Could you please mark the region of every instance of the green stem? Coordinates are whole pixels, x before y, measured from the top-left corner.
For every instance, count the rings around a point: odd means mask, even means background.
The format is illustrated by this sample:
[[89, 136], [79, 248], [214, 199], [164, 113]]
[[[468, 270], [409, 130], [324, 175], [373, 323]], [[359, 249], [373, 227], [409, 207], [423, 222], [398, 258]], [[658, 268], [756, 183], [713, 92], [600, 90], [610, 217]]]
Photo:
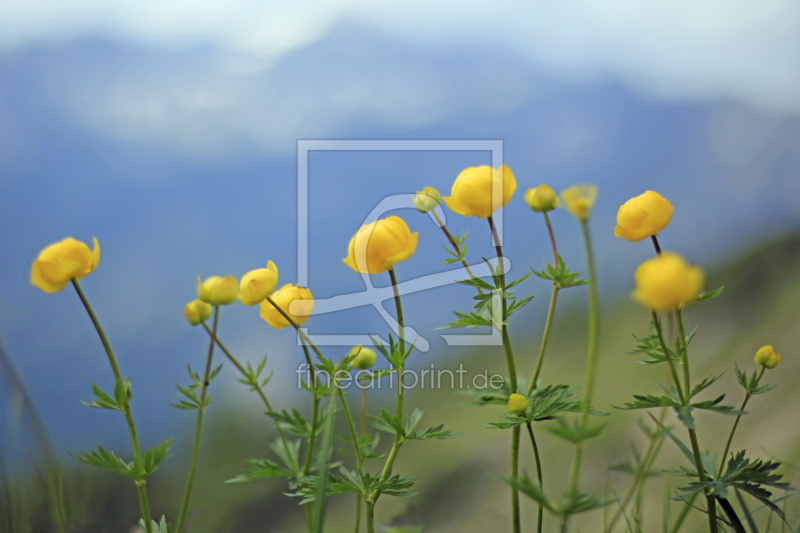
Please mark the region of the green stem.
[[[584, 381], [584, 399], [579, 424], [581, 429], [585, 429], [588, 421], [595, 380], [598, 345], [599, 321], [597, 282], [593, 252], [591, 242], [588, 220], [581, 220], [588, 271], [590, 280], [589, 287], [588, 333], [586, 367]], [[582, 443], [578, 443], [575, 447], [569, 485], [570, 489], [577, 490], [583, 447]]]
[[[315, 393], [313, 400], [312, 413], [311, 430], [308, 441], [308, 446], [306, 452], [306, 456], [302, 474], [305, 476], [309, 475], [313, 457], [313, 452], [316, 436], [317, 429], [319, 422], [319, 408], [321, 397]], [[317, 377], [305, 340], [301, 338], [301, 342], [307, 363], [310, 369], [312, 386], [316, 389], [317, 385]]]
[[218, 326], [219, 312], [219, 306], [215, 306], [213, 324], [206, 368], [201, 392], [200, 403], [196, 424], [191, 462], [182, 504], [178, 521], [175, 529], [176, 533], [180, 533], [182, 529], [188, 511], [196, 470], [199, 455], [204, 415], [204, 403], [207, 396], [207, 392], [209, 384], [209, 378], [212, 365], [214, 347], [216, 343], [216, 334]]
[[[538, 448], [530, 422], [527, 422], [527, 427], [533, 449], [539, 485], [543, 488], [543, 479], [541, 466]], [[543, 521], [543, 506], [540, 501], [538, 506], [537, 529], [537, 533], [542, 533]]]
[[[690, 401], [691, 385], [689, 359], [683, 322], [680, 308], [675, 308], [675, 315], [678, 328], [678, 340], [679, 350], [682, 346], [683, 356], [684, 390], [684, 405], [688, 405]], [[701, 482], [705, 482], [707, 478], [702, 462], [700, 448], [695, 429], [688, 428], [691, 446], [697, 469], [699, 478]], [[707, 508], [710, 532], [713, 533], [718, 533], [718, 527], [716, 513], [716, 501], [714, 496], [706, 492]]]
[[[502, 338], [509, 376], [509, 385], [510, 393], [516, 393], [518, 386], [515, 359], [506, 324], [507, 318], [507, 308], [505, 296], [505, 282], [504, 263], [501, 243], [492, 216], [488, 216], [488, 221], [496, 250], [500, 275], [501, 306], [502, 332]], [[510, 464], [511, 479], [515, 482], [518, 478], [519, 446], [520, 442], [520, 426], [514, 426], [512, 434], [512, 440]], [[512, 501], [512, 529], [514, 533], [520, 533], [521, 527], [519, 493], [515, 485], [511, 486]]]
[[360, 524], [362, 504], [362, 499], [360, 493], [357, 497], [356, 518], [355, 520], [354, 533], [359, 533], [360, 529]]
[[[457, 242], [452, 235], [446, 228], [439, 217], [435, 210], [431, 211], [437, 223], [437, 224], [443, 231], [448, 240], [453, 247], [455, 252], [461, 257], [460, 261], [465, 268], [471, 279], [476, 278], [468, 265], [467, 261], [461, 256], [461, 249]], [[480, 287], [476, 287], [480, 294], [484, 293]]]
[[684, 395], [673, 360], [667, 347], [663, 337], [663, 334], [659, 319], [655, 311], [652, 311], [652, 315], [659, 340], [663, 351], [668, 362], [671, 373], [672, 381], [678, 392], [679, 398], [684, 399]]
[[[751, 396], [750, 390], [748, 390], [745, 395], [743, 402], [740, 408], [740, 414], [737, 415], [726, 443], [717, 475], [717, 478], [721, 477], [725, 463], [732, 441], [735, 432], [739, 423], [742, 414]], [[757, 387], [765, 371], [765, 367], [762, 366], [761, 370], [753, 387]]]
[[367, 499], [366, 502], [366, 517], [367, 533], [375, 533], [374, 516], [374, 503]]
[[[246, 377], [250, 377], [250, 384], [259, 395], [268, 412], [273, 412], [271, 405], [260, 384], [231, 353], [225, 345], [216, 337], [216, 344], [223, 352], [232, 363]], [[294, 471], [298, 472], [298, 466], [295, 462], [293, 455], [290, 450], [283, 431], [279, 423], [273, 417], [273, 421], [281, 441], [283, 447]], [[201, 323], [209, 335], [214, 338], [212, 331], [205, 322]]]
[[[99, 336], [105, 350], [113, 371], [117, 384], [125, 384], [115, 356], [105, 333], [99, 321], [83, 291], [77, 279], [71, 279], [72, 283], [88, 314]], [[134, 458], [137, 463], [141, 461], [141, 449], [136, 427], [127, 394], [122, 405], [131, 438]], [[153, 533], [148, 497], [145, 488], [145, 482], [143, 481], [136, 482], [146, 531], [148, 533]]]
[[359, 443], [359, 439], [347, 401], [346, 396], [341, 388], [337, 386], [337, 391], [340, 397], [348, 426], [353, 443], [359, 471], [361, 470], [363, 463], [363, 454]]

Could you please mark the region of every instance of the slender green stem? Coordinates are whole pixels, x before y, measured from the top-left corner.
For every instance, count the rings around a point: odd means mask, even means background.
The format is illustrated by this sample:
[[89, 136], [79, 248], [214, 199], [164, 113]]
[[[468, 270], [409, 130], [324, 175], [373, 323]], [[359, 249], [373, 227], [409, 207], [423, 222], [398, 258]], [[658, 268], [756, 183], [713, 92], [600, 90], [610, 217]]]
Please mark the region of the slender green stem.
[[545, 327], [538, 357], [534, 373], [527, 388], [526, 394], [529, 398], [535, 387], [540, 375], [547, 346], [554, 318], [557, 298], [559, 287], [554, 283], [547, 317]]
[[[540, 487], [543, 487], [543, 479], [538, 447], [533, 432], [531, 422], [527, 422], [527, 427], [533, 449], [538, 480]], [[543, 521], [543, 506], [541, 501], [538, 506], [537, 525], [537, 533], [542, 533]]]
[[[684, 405], [688, 405], [690, 401], [691, 387], [690, 371], [688, 351], [686, 344], [686, 337], [680, 308], [675, 308], [675, 315], [678, 328], [678, 346], [683, 352], [684, 394]], [[697, 469], [699, 478], [701, 482], [705, 482], [707, 478], [702, 462], [701, 454], [697, 436], [695, 429], [688, 428], [691, 446]], [[717, 533], [718, 529], [716, 510], [716, 501], [714, 495], [706, 493], [707, 509], [709, 520], [710, 533]]]
[[357, 495], [356, 518], [355, 517], [354, 533], [359, 533], [360, 529], [360, 524], [362, 505], [362, 499], [361, 495]]
[[[588, 335], [586, 363], [583, 392], [584, 398], [579, 424], [581, 429], [585, 429], [588, 421], [596, 374], [596, 363], [598, 348], [599, 320], [597, 281], [588, 219], [581, 221], [588, 272], [590, 280], [589, 287]], [[583, 447], [583, 443], [578, 443], [575, 447], [569, 485], [570, 489], [577, 491]]]
[[360, 430], [359, 434], [362, 438], [365, 434], [366, 430], [366, 422], [367, 400], [367, 392], [366, 383], [362, 387], [361, 409], [360, 424]]
[[[505, 283], [504, 262], [501, 243], [492, 216], [488, 216], [488, 221], [496, 250], [500, 275], [501, 307], [502, 331], [502, 339], [509, 375], [509, 385], [510, 393], [516, 393], [518, 386], [516, 366], [513, 350], [507, 329], [507, 308], [505, 296]], [[510, 463], [510, 469], [511, 479], [516, 481], [518, 477], [518, 471], [520, 436], [520, 426], [514, 426], [512, 433], [512, 441]], [[521, 527], [519, 493], [515, 485], [511, 486], [512, 503], [512, 529], [514, 533], [520, 533]]]
[[[117, 384], [125, 384], [115, 356], [105, 333], [99, 321], [83, 291], [77, 279], [71, 279], [72, 283], [92, 322], [99, 336], [105, 350], [113, 371]], [[126, 418], [127, 423], [131, 439], [134, 457], [137, 462], [141, 462], [141, 448], [135, 423], [130, 405], [129, 400], [126, 396], [123, 402], [123, 412]], [[149, 504], [144, 481], [136, 482], [139, 496], [145, 527], [147, 533], [153, 533]]]
[[[273, 410], [269, 401], [260, 384], [231, 353], [225, 345], [216, 337], [216, 344], [244, 376], [251, 377], [250, 382], [251, 387], [256, 391], [270, 414]], [[290, 451], [284, 432], [277, 420], [272, 418], [285, 452], [294, 471], [298, 472], [298, 466], [295, 461], [293, 455]], [[204, 321], [202, 324], [208, 334], [214, 338], [212, 331]]]
[[204, 378], [201, 390], [200, 405], [198, 409], [191, 462], [182, 504], [178, 521], [175, 529], [176, 533], [180, 533], [182, 529], [188, 510], [195, 477], [201, 442], [202, 431], [204, 416], [204, 405], [209, 384], [209, 380], [212, 364], [214, 347], [216, 343], [216, 334], [218, 326], [219, 312], [219, 306], [214, 306], [214, 312], [213, 325]]
[[359, 471], [361, 470], [363, 463], [363, 456], [361, 448], [359, 444], [359, 439], [349, 407], [343, 390], [337, 385], [337, 391], [341, 400], [348, 427], [353, 443]]
[[679, 533], [686, 518], [693, 508], [694, 501], [697, 497], [698, 493], [696, 493], [686, 502], [684, 502], [684, 505], [674, 523], [670, 533]]
[[[721, 461], [717, 475], [718, 479], [722, 474], [726, 460], [732, 441], [735, 432], [737, 428], [743, 412], [751, 396], [750, 390], [748, 390], [745, 395], [743, 402], [740, 408], [740, 414], [737, 415], [727, 440], [725, 448], [721, 458]], [[765, 371], [765, 367], [762, 366], [761, 370], [753, 387], [757, 387]]]
[[543, 211], [542, 213], [544, 217], [548, 231], [549, 236], [553, 255], [553, 264], [554, 268], [558, 269], [558, 257], [555, 238], [551, 223], [547, 212]]
[[368, 499], [366, 499], [366, 517], [367, 533], [375, 533], [374, 514], [374, 508], [375, 504]]
[[673, 384], [678, 392], [679, 397], [683, 400], [685, 399], [678, 375], [672, 358], [663, 337], [663, 334], [659, 319], [655, 311], [652, 311], [652, 315], [659, 340], [663, 351], [668, 362], [671, 373]]
[[[312, 463], [314, 446], [319, 422], [319, 408], [322, 397], [315, 393], [313, 399], [311, 427], [303, 470], [303, 475], [306, 476], [310, 473]], [[317, 378], [305, 339], [301, 338], [301, 342], [306, 360], [311, 372], [311, 379], [312, 387], [317, 388]]]
[[[461, 248], [450, 232], [446, 228], [439, 217], [435, 210], [431, 211], [437, 223], [437, 224], [443, 231], [448, 240], [456, 253], [461, 257]], [[471, 279], [474, 279], [475, 277], [468, 264], [466, 260], [462, 256], [460, 261], [465, 268]], [[476, 287], [480, 294], [484, 293], [480, 287]]]

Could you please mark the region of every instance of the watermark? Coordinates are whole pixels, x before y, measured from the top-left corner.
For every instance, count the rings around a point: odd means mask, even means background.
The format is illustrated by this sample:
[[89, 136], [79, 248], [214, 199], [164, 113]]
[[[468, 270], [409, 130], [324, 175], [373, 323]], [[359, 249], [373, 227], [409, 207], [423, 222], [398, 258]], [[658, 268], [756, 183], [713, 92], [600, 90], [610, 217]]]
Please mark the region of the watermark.
[[[324, 377], [329, 383], [332, 377], [337, 386], [344, 390], [354, 387], [361, 389], [393, 389], [400, 385], [400, 372], [402, 372], [402, 384], [403, 390], [416, 389], [438, 390], [447, 388], [452, 390], [491, 389], [497, 390], [503, 387], [505, 380], [502, 374], [491, 373], [487, 370], [478, 373], [472, 374], [460, 363], [458, 369], [452, 370], [447, 368], [437, 369], [433, 363], [430, 368], [418, 369], [405, 369], [401, 371], [394, 371], [375, 378], [371, 370], [339, 370], [332, 376], [322, 369], [316, 369], [316, 378]], [[298, 388], [303, 388], [304, 383], [311, 383], [312, 377], [307, 364], [303, 362], [296, 370]]]
[[[299, 140], [297, 165], [298, 179], [298, 264], [297, 283], [302, 287], [308, 286], [309, 268], [309, 183], [313, 178], [309, 176], [309, 152], [314, 151], [491, 151], [491, 167], [496, 168], [503, 164], [503, 140]], [[392, 287], [374, 287], [369, 274], [361, 274], [366, 290], [324, 299], [316, 299], [313, 315], [317, 315], [371, 305], [380, 315], [395, 335], [400, 336], [400, 327], [396, 320], [383, 308], [383, 302], [394, 298]], [[460, 267], [402, 282], [398, 286], [400, 296], [452, 284], [457, 280], [470, 278], [466, 268]], [[502, 337], [497, 328], [489, 328], [489, 333], [440, 334], [449, 346], [502, 346]], [[327, 346], [373, 345], [373, 339], [367, 334], [313, 334], [307, 326], [303, 330], [315, 344]], [[405, 194], [392, 195], [383, 199], [363, 220], [362, 225], [369, 224], [383, 217], [390, 211], [400, 209], [416, 209], [412, 200], [413, 190]], [[412, 342], [417, 350], [427, 352], [430, 347], [429, 341], [412, 327], [405, 326], [402, 337]], [[501, 245], [503, 241], [503, 209], [499, 209], [492, 215]], [[489, 264], [480, 262], [470, 266], [475, 276], [486, 277], [491, 275]], [[502, 197], [502, 183], [498, 181], [493, 184], [492, 194], [499, 204]], [[503, 268], [506, 273], [511, 269], [511, 261], [504, 257]], [[437, 207], [441, 221], [446, 222], [444, 211]], [[500, 314], [499, 306], [495, 306], [492, 313]], [[388, 342], [377, 335], [373, 335], [377, 341]], [[493, 322], [500, 323], [502, 318], [496, 315]], [[428, 213], [432, 220], [436, 223], [433, 213]]]

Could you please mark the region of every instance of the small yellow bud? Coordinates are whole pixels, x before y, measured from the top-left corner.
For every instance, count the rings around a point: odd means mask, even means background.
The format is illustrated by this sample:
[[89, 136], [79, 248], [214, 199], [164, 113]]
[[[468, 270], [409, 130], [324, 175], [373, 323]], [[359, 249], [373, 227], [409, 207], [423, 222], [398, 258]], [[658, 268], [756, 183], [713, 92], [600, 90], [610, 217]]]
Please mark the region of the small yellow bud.
[[556, 208], [559, 202], [559, 200], [553, 189], [549, 186], [545, 184], [542, 184], [537, 187], [529, 189], [524, 196], [526, 202], [531, 209], [536, 212], [544, 212], [552, 210]]
[[376, 361], [376, 353], [373, 349], [364, 347], [361, 345], [355, 345], [348, 354], [349, 356], [356, 355], [356, 356], [350, 363], [353, 367], [361, 370], [365, 370], [372, 367]]
[[643, 194], [630, 199], [621, 206], [617, 215], [617, 224], [614, 231], [615, 235], [633, 242], [638, 242], [649, 236], [655, 236], [670, 222], [673, 211], [673, 207], [670, 202], [654, 191], [647, 191]]
[[561, 192], [561, 196], [564, 202], [565, 208], [577, 218], [580, 220], [587, 220], [590, 215], [591, 209], [596, 200], [597, 194], [597, 186], [589, 184], [582, 184], [580, 185], [574, 185]]
[[516, 393], [510, 394], [508, 405], [508, 410], [513, 413], [519, 416], [524, 415], [529, 405], [529, 401], [524, 395]]
[[[480, 218], [488, 218], [497, 209], [508, 204], [516, 189], [517, 184], [511, 169], [505, 165], [501, 165], [497, 170], [489, 166], [471, 167], [464, 170], [458, 175], [451, 189], [451, 196], [443, 198], [448, 207], [457, 214], [468, 217], [476, 216]], [[499, 197], [494, 198], [495, 186]]]
[[269, 260], [267, 267], [249, 272], [243, 276], [240, 285], [240, 293], [237, 298], [244, 304], [248, 306], [253, 306], [259, 304], [275, 291], [278, 280], [278, 270], [275, 264]]
[[203, 281], [198, 275], [198, 293], [199, 299], [214, 306], [233, 304], [237, 300], [238, 294], [238, 284], [237, 279], [233, 276], [228, 276], [224, 278], [217, 276], [213, 276]]
[[374, 274], [385, 272], [396, 263], [406, 260], [413, 254], [416, 249], [418, 240], [418, 233], [412, 233], [403, 219], [397, 216], [389, 216], [389, 217], [361, 227], [351, 239], [348, 248], [348, 256], [342, 261], [356, 272]]
[[441, 204], [442, 199], [438, 190], [432, 187], [425, 186], [422, 191], [417, 191], [416, 195], [413, 198], [413, 203], [420, 212], [425, 213], [432, 210]]
[[57, 243], [52, 244], [42, 250], [33, 263], [31, 269], [31, 283], [45, 292], [50, 293], [61, 291], [73, 279], [80, 280], [96, 268], [100, 258], [100, 248], [97, 239], [93, 239], [94, 250], [90, 250], [86, 244], [69, 237]]
[[702, 268], [689, 266], [681, 256], [673, 252], [664, 252], [660, 256], [643, 262], [637, 269], [634, 275], [636, 289], [632, 294], [632, 298], [648, 308], [655, 310], [666, 310], [673, 309], [689, 301], [701, 292], [704, 282], [704, 273]]
[[197, 299], [187, 304], [184, 308], [184, 313], [189, 323], [194, 326], [198, 325], [208, 319], [211, 315], [212, 309], [211, 305], [198, 299]]
[[757, 351], [754, 359], [755, 363], [768, 369], [772, 369], [776, 367], [780, 360], [781, 354], [775, 352], [771, 345], [765, 345]]
[[[271, 299], [298, 324], [305, 323], [313, 311], [314, 305], [313, 295], [309, 289], [287, 284], [273, 294]], [[292, 324], [272, 305], [270, 301], [266, 300], [261, 302], [260, 307], [260, 315], [268, 324], [277, 329], [281, 329]]]

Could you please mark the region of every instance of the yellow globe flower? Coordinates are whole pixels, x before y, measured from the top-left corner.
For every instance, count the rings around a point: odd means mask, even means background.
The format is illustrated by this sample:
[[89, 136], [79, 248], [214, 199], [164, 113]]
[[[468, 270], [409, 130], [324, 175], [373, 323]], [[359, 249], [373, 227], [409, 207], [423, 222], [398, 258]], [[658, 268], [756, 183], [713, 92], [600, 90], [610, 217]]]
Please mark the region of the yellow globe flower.
[[413, 203], [420, 212], [427, 213], [441, 204], [442, 199], [438, 190], [432, 187], [425, 186], [422, 191], [417, 191], [416, 195], [413, 198]]
[[546, 212], [554, 209], [559, 205], [559, 200], [553, 189], [549, 186], [545, 184], [542, 184], [537, 187], [529, 189], [524, 196], [526, 202], [531, 209], [536, 212]]
[[689, 301], [701, 292], [704, 282], [704, 273], [701, 268], [689, 266], [681, 256], [672, 252], [664, 252], [660, 256], [643, 262], [637, 269], [634, 276], [636, 288], [632, 295], [633, 299], [652, 310], [666, 310], [675, 308]]
[[630, 199], [621, 206], [617, 215], [617, 224], [614, 231], [615, 235], [633, 242], [638, 242], [648, 237], [657, 235], [670, 222], [673, 211], [671, 203], [656, 192], [647, 190], [644, 194]]
[[209, 318], [211, 315], [212, 309], [211, 305], [196, 298], [195, 300], [187, 304], [184, 308], [184, 313], [189, 323], [194, 326], [198, 325]]
[[[306, 322], [313, 310], [314, 306], [314, 302], [312, 294], [309, 289], [288, 284], [285, 285], [272, 295], [271, 299], [298, 324], [302, 324]], [[277, 329], [281, 329], [292, 324], [267, 300], [260, 303], [260, 315], [268, 324]]]
[[237, 300], [238, 292], [238, 280], [233, 276], [228, 276], [224, 278], [217, 276], [213, 276], [202, 281], [198, 275], [198, 295], [199, 299], [214, 306], [233, 304]]
[[240, 291], [238, 298], [242, 303], [248, 306], [253, 306], [258, 304], [265, 300], [267, 296], [273, 293], [277, 285], [278, 279], [278, 270], [275, 264], [270, 260], [265, 268], [259, 269], [249, 272], [242, 277], [240, 285]]
[[597, 198], [597, 186], [589, 184], [582, 184], [580, 185], [574, 185], [562, 191], [561, 196], [563, 200], [565, 208], [577, 218], [580, 220], [588, 220], [591, 210]]
[[372, 367], [376, 361], [376, 353], [373, 349], [364, 347], [361, 345], [355, 345], [348, 354], [350, 356], [357, 354], [355, 358], [350, 363], [353, 367], [361, 370], [365, 370]]
[[50, 293], [61, 291], [73, 279], [80, 280], [96, 268], [100, 259], [100, 248], [97, 239], [93, 239], [93, 250], [89, 249], [88, 245], [73, 238], [69, 237], [50, 245], [41, 251], [32, 265], [31, 272], [31, 283], [45, 292]]
[[508, 410], [513, 413], [519, 416], [524, 415], [529, 405], [529, 401], [524, 395], [516, 393], [510, 394], [508, 405]]
[[377, 274], [386, 271], [395, 264], [409, 258], [416, 249], [418, 241], [418, 233], [411, 233], [406, 223], [401, 217], [391, 216], [387, 218], [361, 227], [351, 239], [348, 248], [348, 255], [343, 261], [352, 269], [361, 273]]
[[[505, 165], [501, 165], [497, 170], [489, 166], [471, 167], [464, 170], [458, 175], [451, 189], [451, 196], [443, 198], [449, 208], [456, 213], [468, 217], [476, 216], [480, 218], [488, 218], [499, 208], [508, 204], [515, 191], [517, 184], [511, 169]], [[493, 196], [495, 186], [497, 189], [498, 197]]]
[[776, 367], [780, 360], [781, 354], [775, 352], [771, 345], [765, 345], [757, 351], [754, 359], [755, 363], [768, 369], [772, 369]]

